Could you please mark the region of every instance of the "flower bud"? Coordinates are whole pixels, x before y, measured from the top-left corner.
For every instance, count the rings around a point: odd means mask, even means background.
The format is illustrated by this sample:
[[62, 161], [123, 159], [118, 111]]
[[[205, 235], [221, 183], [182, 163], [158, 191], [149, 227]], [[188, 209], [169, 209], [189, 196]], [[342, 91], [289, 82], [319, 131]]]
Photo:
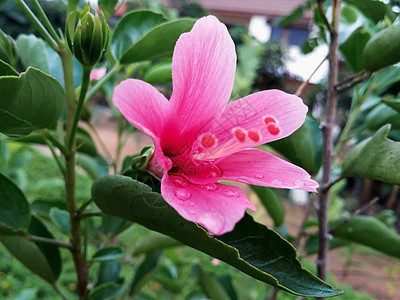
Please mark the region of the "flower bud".
[[16, 49], [17, 49], [15, 41], [10, 36], [6, 34], [0, 29], [0, 59], [6, 62], [12, 66], [15, 67], [18, 61], [18, 54]]
[[75, 30], [73, 30], [75, 21], [75, 12], [72, 12], [68, 17], [66, 27], [66, 36], [69, 47], [71, 51], [81, 64], [85, 66], [93, 66], [102, 58], [107, 48], [109, 37], [109, 28], [101, 11], [102, 18], [101, 19], [97, 13], [94, 16], [90, 11], [90, 5], [88, 3], [81, 13]]

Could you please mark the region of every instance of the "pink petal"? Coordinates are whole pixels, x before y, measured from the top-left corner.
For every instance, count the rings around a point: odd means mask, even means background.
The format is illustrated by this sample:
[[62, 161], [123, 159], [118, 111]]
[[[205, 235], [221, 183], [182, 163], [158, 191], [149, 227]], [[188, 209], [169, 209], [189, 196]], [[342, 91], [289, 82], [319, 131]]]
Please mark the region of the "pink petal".
[[113, 99], [114, 104], [126, 119], [130, 123], [143, 132], [150, 136], [153, 140], [155, 147], [155, 151], [157, 160], [160, 165], [165, 168], [165, 158], [160, 145], [160, 140], [164, 131], [165, 125], [170, 117], [171, 108], [167, 99], [151, 85], [142, 81], [133, 79], [129, 79], [120, 83], [114, 90]]
[[[211, 159], [225, 156], [244, 148], [248, 148], [286, 137], [298, 129], [304, 123], [306, 114], [308, 108], [299, 97], [277, 90], [269, 90], [252, 94], [246, 97], [233, 102], [228, 105], [220, 119], [214, 120], [211, 131], [217, 138], [221, 146], [216, 147], [214, 151], [210, 151], [199, 159]], [[257, 132], [261, 135], [259, 140], [255, 141], [247, 137], [245, 141], [240, 141], [234, 137], [233, 132], [234, 128], [240, 128], [245, 130], [245, 132]], [[268, 130], [264, 121], [266, 117], [272, 117], [276, 119], [279, 133], [272, 134]]]
[[267, 186], [277, 188], [298, 189], [313, 192], [317, 192], [318, 183], [310, 178], [310, 176], [306, 171], [299, 167], [283, 160], [271, 154], [261, 150], [255, 149], [249, 149], [247, 150], [239, 151], [223, 159], [216, 165], [223, 170], [222, 179], [242, 182], [254, 185]]
[[206, 185], [197, 185], [189, 183], [179, 186], [174, 183], [169, 175], [165, 174], [162, 180], [161, 187], [161, 192], [165, 200], [184, 218], [190, 221], [196, 222], [204, 227], [213, 234], [217, 235], [221, 235], [232, 230], [236, 224], [244, 215], [246, 208], [256, 210], [255, 206], [250, 202], [242, 191], [237, 187], [224, 185], [217, 183]]
[[206, 129], [213, 118], [219, 118], [229, 100], [235, 75], [236, 63], [236, 56], [234, 44], [229, 34], [225, 25], [220, 22], [213, 16], [208, 16], [197, 21], [190, 32], [181, 35], [176, 44], [173, 56], [172, 68], [173, 84], [173, 93], [170, 101], [176, 114], [175, 124], [182, 136], [188, 135], [192, 136], [201, 134], [203, 129]]
[[98, 80], [105, 76], [106, 72], [106, 67], [100, 67], [100, 68], [92, 70], [90, 74], [90, 81], [94, 80], [94, 79]]

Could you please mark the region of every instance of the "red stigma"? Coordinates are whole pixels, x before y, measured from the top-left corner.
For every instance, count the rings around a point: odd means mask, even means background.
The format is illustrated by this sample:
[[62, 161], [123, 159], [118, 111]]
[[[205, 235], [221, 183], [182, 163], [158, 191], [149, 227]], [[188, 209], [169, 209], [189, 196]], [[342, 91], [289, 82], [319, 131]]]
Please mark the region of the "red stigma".
[[216, 142], [216, 137], [215, 139], [214, 135], [207, 133], [202, 136], [200, 142], [202, 146], [206, 148], [210, 148], [214, 146]]
[[267, 128], [270, 134], [274, 135], [278, 135], [280, 133], [280, 129], [278, 125], [274, 123], [269, 123], [268, 125], [267, 123]]

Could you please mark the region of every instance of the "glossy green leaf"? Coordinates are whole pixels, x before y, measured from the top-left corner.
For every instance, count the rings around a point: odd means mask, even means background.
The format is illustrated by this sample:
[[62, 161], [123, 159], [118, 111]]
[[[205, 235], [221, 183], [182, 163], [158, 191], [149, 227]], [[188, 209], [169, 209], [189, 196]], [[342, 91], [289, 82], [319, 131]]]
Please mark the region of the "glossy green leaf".
[[4, 61], [0, 59], [0, 76], [18, 76], [19, 74], [13, 67]]
[[358, 8], [363, 14], [374, 22], [377, 23], [382, 20], [383, 20], [385, 16], [389, 17], [390, 20], [394, 21], [396, 17], [396, 15], [392, 10], [390, 6], [381, 1], [373, 0], [346, 0], [344, 1]]
[[274, 226], [279, 227], [284, 221], [285, 213], [285, 209], [281, 200], [273, 188], [271, 188], [260, 186], [251, 186], [252, 190], [256, 193], [264, 207], [265, 207], [268, 213], [274, 221]]
[[152, 275], [156, 269], [158, 265], [159, 259], [162, 253], [162, 251], [154, 251], [156, 252], [152, 252], [148, 253], [143, 261], [139, 266], [136, 271], [135, 274], [130, 290], [130, 295], [133, 295], [137, 293], [140, 289]]
[[282, 154], [291, 162], [305, 169], [309, 174], [316, 174], [321, 166], [322, 160], [322, 133], [318, 122], [312, 118], [307, 116], [305, 123], [296, 131], [289, 136], [283, 139], [269, 143], [268, 146], [270, 146]]
[[141, 39], [131, 47], [127, 51], [120, 60], [121, 64], [128, 64], [141, 61], [158, 59], [166, 57], [171, 57], [176, 43], [181, 34], [190, 31], [195, 23], [195, 19], [179, 19], [165, 23], [164, 23], [156, 27], [149, 32]]
[[132, 222], [129, 221], [125, 219], [119, 217], [108, 215], [104, 215], [102, 218], [102, 229], [104, 233], [105, 234], [111, 237], [118, 235], [120, 233], [132, 225]]
[[363, 52], [365, 46], [372, 35], [366, 27], [360, 27], [353, 32], [347, 39], [347, 40], [338, 47], [345, 60], [347, 65], [349, 66], [352, 71], [356, 73], [361, 71], [364, 69]]
[[400, 117], [398, 112], [391, 107], [381, 103], [371, 110], [367, 115], [365, 119], [365, 125], [368, 129], [373, 130], [377, 130], [383, 126], [387, 124], [391, 124], [392, 128], [396, 129], [400, 128]]
[[333, 235], [341, 239], [361, 244], [375, 249], [393, 257], [400, 258], [400, 235], [388, 228], [388, 226], [376, 218], [369, 216], [358, 215], [342, 226], [340, 226], [334, 231]]
[[39, 69], [48, 74], [50, 74], [49, 60], [46, 48], [45, 42], [41, 39], [31, 34], [30, 35], [22, 34], [18, 36], [18, 37], [16, 42], [20, 56], [22, 62], [25, 68], [27, 68], [31, 66]]
[[98, 0], [98, 4], [100, 8], [103, 12], [107, 20], [113, 15], [115, 11], [115, 7], [117, 6], [118, 2], [118, 0]]
[[90, 299], [96, 300], [115, 299], [115, 297], [121, 294], [125, 289], [125, 287], [119, 284], [113, 283], [106, 283], [101, 285], [100, 285], [91, 290], [89, 294]]
[[152, 251], [160, 250], [171, 247], [181, 246], [182, 244], [176, 240], [166, 235], [158, 233], [159, 232], [155, 232], [148, 235], [139, 241], [135, 247], [133, 253], [133, 255], [139, 255], [145, 253], [154, 252]]
[[111, 260], [113, 261], [109, 261], [101, 262], [99, 268], [96, 284], [96, 286], [98, 286], [102, 284], [111, 282], [115, 283], [119, 283], [120, 279], [119, 276], [121, 268], [121, 264], [120, 262], [116, 260]]
[[117, 25], [114, 32], [111, 43], [111, 52], [116, 60], [123, 64], [128, 64], [141, 61], [171, 56], [176, 42], [181, 34], [190, 30], [196, 20], [188, 19], [181, 19], [167, 22], [167, 20], [163, 15], [150, 11], [142, 10], [132, 12], [124, 16]]
[[386, 125], [381, 128], [371, 137], [358, 144], [347, 153], [343, 159], [342, 175], [346, 177], [354, 177], [369, 178], [393, 184], [400, 185], [400, 142], [395, 142], [386, 138], [390, 130], [390, 125]]
[[148, 70], [146, 72], [144, 76], [143, 80], [153, 85], [159, 84], [163, 84], [172, 82], [172, 63], [170, 62], [163, 62], [153, 66]]
[[[384, 97], [383, 99], [382, 97], [382, 102], [394, 110], [397, 111], [398, 114], [400, 114], [400, 99], [396, 99], [389, 97]], [[397, 116], [399, 119], [400, 117], [399, 115], [398, 115]]]
[[0, 93], [2, 96], [0, 99], [0, 132], [9, 135], [25, 135], [36, 129], [47, 128], [53, 125], [61, 115], [64, 107], [64, 90], [57, 80], [39, 70], [32, 68], [28, 68], [26, 72], [21, 73], [19, 77], [11, 76], [0, 77]]
[[211, 256], [219, 259], [235, 267], [245, 273], [257, 279], [278, 287], [289, 292], [300, 295], [317, 296], [333, 296], [342, 293], [320, 280], [308, 271], [302, 268], [293, 246], [281, 237], [274, 231], [269, 229], [263, 225], [257, 223], [247, 214], [230, 233], [220, 236], [211, 236], [202, 228], [196, 224], [183, 219], [177, 212], [164, 201], [160, 194], [152, 192], [150, 187], [125, 176], [111, 175], [97, 179], [92, 188], [92, 197], [96, 204], [106, 213], [118, 216], [140, 224], [148, 228], [170, 236], [179, 241]]
[[30, 211], [30, 206], [25, 196], [21, 190], [7, 177], [0, 172], [0, 235], [7, 234], [16, 234], [27, 229], [29, 225], [31, 220]]
[[119, 246], [108, 246], [110, 247], [105, 247], [99, 250], [92, 256], [91, 261], [94, 262], [101, 262], [115, 260], [121, 257], [125, 254], [124, 250]]
[[49, 214], [50, 218], [52, 221], [57, 227], [59, 229], [64, 233], [68, 235], [70, 234], [70, 218], [69, 214], [66, 210], [62, 210], [58, 208], [54, 207], [50, 209]]
[[[0, 240], [10, 252], [14, 256], [31, 271], [45, 280], [53, 284], [57, 279], [61, 271], [61, 260], [59, 250], [56, 246], [48, 244], [31, 242], [24, 237], [18, 236], [0, 236]], [[51, 234], [48, 231], [43, 224], [39, 222], [36, 218], [32, 218], [32, 221], [29, 227], [28, 232], [33, 235], [40, 236], [48, 238], [52, 238]]]
[[307, 0], [303, 2], [305, 3], [298, 6], [292, 11], [288, 14], [284, 16], [277, 19], [274, 23], [277, 25], [283, 26], [287, 26], [291, 24], [301, 18], [306, 11], [311, 9], [312, 5], [313, 4], [311, 0]]
[[137, 10], [139, 11], [134, 11], [127, 14], [119, 21], [114, 31], [111, 41], [110, 49], [113, 56], [116, 60], [120, 60], [127, 51], [144, 36], [152, 29], [156, 26], [161, 24], [167, 22], [167, 20], [162, 14], [147, 10]]

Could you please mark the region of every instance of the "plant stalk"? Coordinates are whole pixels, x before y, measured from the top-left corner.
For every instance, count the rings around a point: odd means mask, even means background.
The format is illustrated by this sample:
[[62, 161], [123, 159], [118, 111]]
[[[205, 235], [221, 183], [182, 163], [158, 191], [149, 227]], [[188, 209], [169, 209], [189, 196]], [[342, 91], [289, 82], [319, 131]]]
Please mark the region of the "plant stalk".
[[[70, 216], [71, 232], [71, 250], [77, 275], [79, 300], [86, 299], [87, 295], [88, 273], [88, 268], [82, 251], [81, 230], [81, 217], [79, 212], [77, 211], [75, 190], [76, 180], [75, 162], [76, 158], [75, 140], [73, 137], [71, 147], [67, 147], [65, 157], [66, 174], [65, 175], [66, 201], [68, 211]], [[70, 141], [73, 130], [73, 126], [77, 110], [75, 98], [75, 92], [73, 78], [73, 58], [71, 53], [68, 49], [64, 48], [64, 51], [60, 52], [60, 56], [62, 61], [64, 76], [64, 81], [66, 96], [67, 113], [66, 118], [65, 137], [66, 145]]]
[[[325, 118], [322, 128], [323, 138], [323, 174], [321, 184], [322, 187], [327, 186], [330, 181], [333, 156], [333, 128], [335, 120], [336, 108], [338, 93], [335, 88], [337, 83], [338, 71], [338, 28], [340, 13], [340, 6], [341, 0], [333, 0], [332, 4], [333, 10], [332, 23], [330, 27], [330, 40], [328, 60], [329, 62], [329, 75], [327, 100]], [[328, 189], [322, 189], [320, 193], [318, 214], [319, 226], [319, 249], [316, 263], [318, 276], [321, 280], [326, 280], [327, 266], [327, 254], [329, 246], [328, 217], [328, 213], [330, 190]]]

